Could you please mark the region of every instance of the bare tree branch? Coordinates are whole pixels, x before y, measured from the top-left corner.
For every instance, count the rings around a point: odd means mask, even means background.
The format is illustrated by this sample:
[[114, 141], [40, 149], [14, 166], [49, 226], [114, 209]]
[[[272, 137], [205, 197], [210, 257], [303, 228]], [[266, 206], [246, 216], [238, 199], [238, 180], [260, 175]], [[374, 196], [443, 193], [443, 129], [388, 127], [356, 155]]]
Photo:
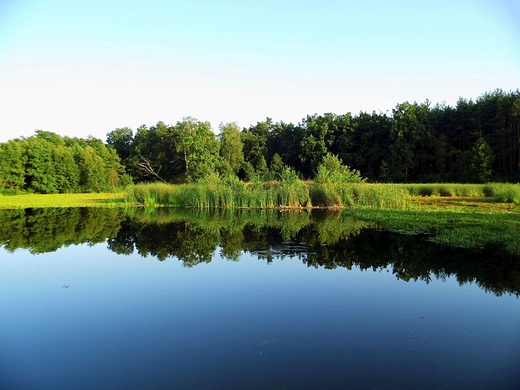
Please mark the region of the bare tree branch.
[[165, 180], [159, 176], [159, 173], [161, 169], [160, 165], [156, 172], [150, 162], [141, 155], [140, 156], [141, 160], [142, 160], [138, 165], [145, 175], [150, 176], [156, 177], [158, 179], [166, 183], [166, 180]]

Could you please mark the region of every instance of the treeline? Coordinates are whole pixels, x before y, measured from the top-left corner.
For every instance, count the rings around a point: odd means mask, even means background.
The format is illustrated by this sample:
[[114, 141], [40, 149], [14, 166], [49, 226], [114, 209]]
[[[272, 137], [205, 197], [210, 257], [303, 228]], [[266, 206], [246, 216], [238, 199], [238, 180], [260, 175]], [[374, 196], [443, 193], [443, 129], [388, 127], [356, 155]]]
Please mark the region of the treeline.
[[0, 188], [5, 193], [29, 192], [38, 193], [61, 193], [94, 192], [108, 191], [119, 185], [124, 185], [131, 182], [131, 178], [124, 174], [124, 168], [120, 163], [120, 159], [115, 150], [105, 145], [102, 140], [91, 137], [84, 139], [64, 137], [51, 132], [38, 130], [34, 136], [12, 140], [0, 144]]
[[379, 112], [337, 115], [332, 113], [309, 115], [298, 124], [274, 122], [270, 118], [242, 130], [236, 123], [221, 124], [217, 136], [211, 129], [211, 124], [187, 117], [171, 126], [159, 121], [154, 127], [141, 126], [135, 132], [128, 127], [118, 128], [108, 133], [106, 143], [93, 137], [85, 139], [63, 137], [51, 132], [38, 130], [34, 136], [12, 140], [0, 144], [0, 192], [64, 193], [105, 191], [134, 182], [161, 181], [171, 183], [193, 182], [214, 174], [224, 177], [235, 176], [246, 181], [277, 180], [289, 169], [303, 179], [314, 178], [326, 155], [337, 156], [342, 164], [371, 182], [465, 182], [482, 183], [490, 181], [520, 182], [520, 91], [506, 92], [499, 90], [484, 94], [474, 101], [461, 98], [454, 107], [443, 104], [432, 106], [430, 102], [398, 104], [390, 114]]
[[107, 144], [114, 147], [127, 171], [135, 182], [151, 181], [180, 182], [194, 181], [212, 172], [217, 172], [222, 175], [235, 174], [243, 180], [274, 179], [287, 167], [294, 169], [301, 178], [313, 178], [319, 165], [327, 154], [337, 155], [343, 164], [358, 171], [370, 181], [385, 182], [455, 182], [520, 181], [520, 91], [508, 92], [497, 90], [485, 94], [474, 101], [461, 98], [454, 107], [443, 104], [432, 106], [430, 102], [398, 104], [390, 113], [375, 113], [309, 115], [298, 124], [280, 122], [276, 124], [269, 118], [248, 128], [239, 129], [236, 123], [221, 124], [219, 136], [213, 134], [209, 123], [187, 118], [172, 126], [159, 121], [154, 127], [140, 126], [135, 133], [129, 127], [119, 128], [107, 134]]

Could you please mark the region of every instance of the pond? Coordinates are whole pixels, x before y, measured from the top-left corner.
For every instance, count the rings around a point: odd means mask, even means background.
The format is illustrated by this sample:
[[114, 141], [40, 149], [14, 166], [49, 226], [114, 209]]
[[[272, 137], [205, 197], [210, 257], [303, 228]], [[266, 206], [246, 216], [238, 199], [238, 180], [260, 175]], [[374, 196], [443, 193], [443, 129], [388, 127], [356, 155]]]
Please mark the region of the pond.
[[431, 242], [427, 236], [411, 236], [382, 230], [372, 224], [352, 218], [347, 213], [249, 212], [210, 213], [166, 210], [125, 212], [118, 209], [69, 209], [0, 210], [0, 389], [302, 389], [311, 388], [438, 389], [518, 389], [520, 374], [520, 257], [498, 250], [452, 248]]

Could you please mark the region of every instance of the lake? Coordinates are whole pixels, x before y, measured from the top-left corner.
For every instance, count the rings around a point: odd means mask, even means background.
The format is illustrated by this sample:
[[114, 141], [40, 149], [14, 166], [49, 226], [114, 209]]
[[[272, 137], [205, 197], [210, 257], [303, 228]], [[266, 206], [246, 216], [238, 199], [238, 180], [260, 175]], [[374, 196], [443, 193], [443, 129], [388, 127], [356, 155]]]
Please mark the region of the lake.
[[124, 211], [117, 209], [74, 209], [0, 210], [0, 389], [320, 389], [518, 389], [520, 384], [520, 257], [499, 250], [454, 248], [432, 242], [428, 236], [413, 236], [385, 231], [372, 224], [352, 218], [347, 213], [258, 211], [254, 212]]

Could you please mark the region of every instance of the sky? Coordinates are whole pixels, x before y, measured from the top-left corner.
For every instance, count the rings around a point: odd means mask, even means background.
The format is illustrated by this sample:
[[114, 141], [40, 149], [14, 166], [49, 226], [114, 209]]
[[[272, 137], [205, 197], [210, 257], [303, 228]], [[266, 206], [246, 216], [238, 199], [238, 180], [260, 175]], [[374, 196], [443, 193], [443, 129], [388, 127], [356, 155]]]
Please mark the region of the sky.
[[220, 123], [237, 122], [243, 128], [269, 117], [276, 121], [299, 123], [308, 115], [328, 113], [390, 112], [399, 103], [410, 101], [455, 104], [459, 98], [473, 99], [499, 88], [509, 92], [520, 87], [520, 0], [298, 0], [191, 0], [181, 1], [89, 0], [0, 0], [0, 141], [33, 135], [36, 128], [72, 137], [94, 136], [105, 141], [107, 133], [125, 125], [135, 130], [142, 124], [151, 126], [161, 121], [172, 125], [188, 116], [210, 122], [214, 131], [218, 133]]

